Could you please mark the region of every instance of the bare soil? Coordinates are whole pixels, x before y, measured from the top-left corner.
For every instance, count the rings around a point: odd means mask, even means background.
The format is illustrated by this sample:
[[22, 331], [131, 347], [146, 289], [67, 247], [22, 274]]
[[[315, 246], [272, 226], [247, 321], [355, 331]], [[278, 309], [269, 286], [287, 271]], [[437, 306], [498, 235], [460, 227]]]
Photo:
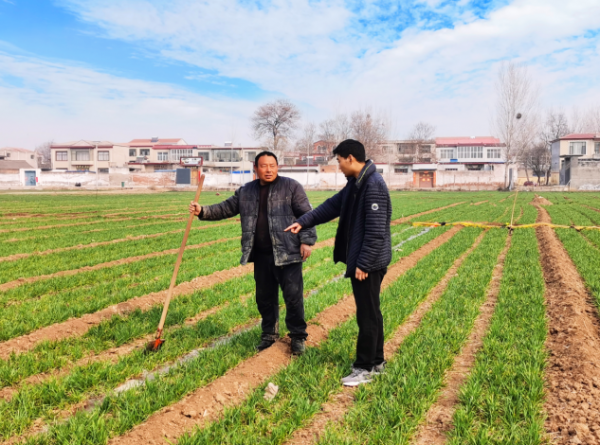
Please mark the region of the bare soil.
[[[164, 444], [171, 440], [196, 427], [201, 427], [208, 422], [217, 420], [225, 408], [239, 404], [257, 387], [268, 380], [268, 378], [289, 364], [291, 359], [287, 339], [277, 342], [270, 348], [245, 361], [205, 387], [200, 388], [181, 401], [154, 414], [145, 422], [124, 435], [111, 440], [108, 444]], [[327, 338], [328, 331], [349, 318], [355, 311], [354, 297], [346, 296], [335, 305], [328, 308], [316, 317], [314, 321], [309, 324], [307, 346], [317, 346]], [[422, 258], [452, 237], [461, 228], [455, 228], [436, 238], [408, 257], [391, 267], [382, 285], [386, 286], [393, 281], [390, 277], [399, 277], [398, 270], [407, 270], [418, 261], [413, 258]]]
[[[311, 445], [317, 443], [319, 439], [329, 424], [340, 422], [345, 415], [353, 405], [356, 388], [346, 387], [341, 387], [341, 392], [331, 395], [329, 401], [323, 405], [322, 410], [313, 417], [308, 425], [295, 431], [291, 438], [284, 444], [288, 445]], [[406, 337], [418, 327], [426, 313], [430, 310], [432, 306], [442, 295], [446, 289], [451, 279], [455, 276], [458, 269], [464, 260], [481, 241], [484, 234], [482, 233], [470, 248], [457, 259], [442, 279], [432, 290], [427, 297], [398, 329], [390, 339], [385, 343], [384, 352], [388, 358], [396, 353]], [[386, 287], [411, 268], [406, 264], [393, 271], [396, 277], [381, 286]], [[413, 268], [417, 261], [409, 261]], [[391, 274], [387, 273], [385, 279]]]
[[[535, 195], [535, 197], [532, 201], [531, 203], [534, 205], [545, 206], [549, 206], [554, 205], [550, 201], [543, 197], [538, 195]], [[546, 222], [550, 222], [552, 221], [548, 221]]]
[[507, 243], [500, 255], [496, 266], [493, 272], [486, 300], [480, 310], [480, 314], [475, 321], [473, 329], [467, 341], [460, 354], [455, 358], [452, 368], [447, 372], [445, 386], [437, 400], [430, 408], [426, 416], [425, 422], [421, 424], [417, 433], [411, 443], [415, 445], [441, 445], [447, 443], [447, 432], [451, 430], [454, 412], [459, 402], [459, 391], [467, 379], [475, 362], [476, 355], [483, 345], [483, 339], [490, 325], [499, 293], [505, 258], [510, 246], [511, 237], [507, 237]]
[[[545, 426], [554, 444], [582, 444], [594, 445], [600, 443], [600, 324], [598, 320], [598, 309], [594, 306], [583, 281], [574, 264], [551, 227], [542, 226], [536, 229], [546, 288], [546, 298], [549, 332], [546, 344], [549, 354], [548, 364], [546, 370], [546, 385], [547, 397], [545, 406], [548, 416]], [[538, 212], [538, 222], [551, 222], [550, 216], [544, 208], [537, 204]]]
[[486, 200], [487, 201], [482, 201], [474, 203], [471, 205], [478, 206], [485, 203], [490, 202]]
[[[121, 315], [129, 313], [136, 309], [149, 310], [152, 306], [162, 303], [166, 297], [168, 289], [142, 296], [114, 305], [92, 314], [87, 314], [80, 318], [75, 318], [37, 330], [29, 334], [0, 343], [0, 359], [7, 359], [11, 353], [22, 353], [30, 350], [43, 341], [57, 341], [65, 338], [83, 335], [92, 327], [115, 315]], [[188, 295], [198, 290], [210, 287], [228, 280], [245, 275], [253, 272], [253, 263], [243, 266], [239, 266], [223, 271], [217, 271], [209, 275], [196, 278], [190, 281], [179, 284], [173, 290], [172, 298], [183, 295]], [[318, 243], [312, 249], [333, 246], [334, 239], [329, 239]]]
[[411, 220], [418, 217], [436, 212], [449, 208], [457, 206], [464, 203], [465, 202], [459, 202], [447, 206], [441, 207], [423, 212], [422, 212], [404, 217], [397, 219], [391, 222], [391, 225], [397, 225], [402, 224]]

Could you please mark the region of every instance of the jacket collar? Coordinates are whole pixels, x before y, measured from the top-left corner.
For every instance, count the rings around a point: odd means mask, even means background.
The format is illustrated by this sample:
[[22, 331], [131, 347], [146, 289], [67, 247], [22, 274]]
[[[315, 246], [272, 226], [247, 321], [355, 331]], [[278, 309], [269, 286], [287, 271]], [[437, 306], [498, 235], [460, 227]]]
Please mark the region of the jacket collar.
[[360, 188], [366, 181], [369, 176], [373, 174], [376, 170], [375, 164], [370, 160], [367, 160], [364, 167], [363, 168], [359, 174], [357, 179], [355, 181], [355, 185], [357, 189], [361, 189]]

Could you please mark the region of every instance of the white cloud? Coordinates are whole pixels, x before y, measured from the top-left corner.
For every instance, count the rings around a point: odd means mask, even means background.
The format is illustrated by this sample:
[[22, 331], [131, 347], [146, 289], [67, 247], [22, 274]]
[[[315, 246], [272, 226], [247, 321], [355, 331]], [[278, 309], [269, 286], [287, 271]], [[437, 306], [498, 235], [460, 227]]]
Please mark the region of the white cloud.
[[[162, 137], [182, 137], [191, 143], [223, 143], [222, 139], [231, 137], [232, 128], [238, 128], [237, 142], [248, 142], [252, 140], [245, 130], [248, 126], [248, 118], [257, 104], [249, 101], [211, 98], [192, 93], [173, 85], [122, 78], [81, 66], [45, 61], [28, 56], [0, 53], [0, 119], [5, 130], [0, 135], [0, 146], [23, 146], [29, 149], [46, 140], [64, 141], [76, 139], [109, 140], [116, 142], [125, 142], [137, 137], [147, 137], [158, 135]], [[2, 80], [2, 76], [20, 80], [19, 84], [10, 84]]]
[[[398, 39], [384, 48], [380, 39], [352, 28], [356, 18], [341, 0], [326, 2], [303, 0], [272, 0], [266, 7], [241, 6], [234, 0], [210, 1], [176, 0], [168, 3], [156, 0], [62, 0], [87, 23], [98, 25], [104, 37], [129, 41], [167, 60], [175, 60], [216, 72], [220, 76], [191, 74], [187, 76], [206, 82], [226, 82], [221, 76], [245, 79], [269, 91], [276, 91], [303, 105], [310, 120], [318, 120], [336, 112], [370, 106], [395, 118], [396, 136], [403, 137], [412, 123], [424, 119], [437, 125], [439, 135], [486, 134], [493, 103], [493, 79], [499, 62], [510, 59], [526, 63], [542, 85], [545, 105], [589, 105], [600, 98], [600, 36], [584, 38], [585, 31], [598, 28], [599, 0], [516, 0], [487, 14], [482, 20], [467, 10], [459, 14], [435, 0], [421, 0], [422, 4], [453, 17], [454, 27], [435, 30], [427, 29], [422, 21], [404, 30]], [[124, 79], [82, 67], [72, 67], [5, 55], [0, 69], [27, 79], [23, 88], [2, 88], [0, 101], [28, 117], [36, 117], [39, 125], [16, 125], [23, 128], [61, 131], [61, 138], [73, 139], [72, 128], [77, 128], [83, 138], [127, 139], [145, 134], [180, 135], [195, 142], [227, 140], [233, 124], [244, 141], [248, 141], [248, 118], [257, 104], [234, 99], [211, 99], [186, 92], [178, 86]], [[0, 111], [12, 121], [19, 121], [11, 112]], [[73, 125], [65, 126], [65, 118], [70, 118]]]

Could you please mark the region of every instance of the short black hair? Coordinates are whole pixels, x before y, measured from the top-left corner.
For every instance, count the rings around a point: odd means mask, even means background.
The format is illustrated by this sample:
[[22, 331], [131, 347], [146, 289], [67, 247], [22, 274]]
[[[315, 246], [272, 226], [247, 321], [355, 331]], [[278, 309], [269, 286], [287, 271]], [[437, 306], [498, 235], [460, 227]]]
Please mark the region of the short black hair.
[[333, 155], [338, 155], [344, 158], [348, 158], [350, 154], [359, 162], [363, 163], [366, 162], [366, 154], [364, 146], [361, 142], [352, 139], [348, 139], [341, 142], [333, 151]]
[[278, 164], [278, 160], [276, 155], [273, 152], [269, 151], [263, 151], [256, 155], [254, 163], [255, 167], [258, 167], [258, 162], [261, 157], [266, 156], [270, 156], [275, 158], [276, 162], [276, 164]]

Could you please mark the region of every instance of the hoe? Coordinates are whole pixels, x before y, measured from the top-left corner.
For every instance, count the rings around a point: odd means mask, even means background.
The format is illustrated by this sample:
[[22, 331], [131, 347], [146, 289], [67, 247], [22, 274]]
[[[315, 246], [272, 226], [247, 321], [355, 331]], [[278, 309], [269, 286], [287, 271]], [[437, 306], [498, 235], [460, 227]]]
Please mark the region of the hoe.
[[[175, 266], [160, 320], [157, 331], [155, 340], [151, 341], [145, 348], [146, 352], [157, 352], [162, 346], [165, 341], [162, 337], [164, 325], [166, 318], [172, 294], [173, 289], [175, 285], [179, 269], [191, 226], [194, 218], [194, 214], [190, 213], [184, 235], [178, 254], [177, 260]], [[203, 173], [199, 180], [194, 202], [198, 202], [200, 197], [205, 177]]]

